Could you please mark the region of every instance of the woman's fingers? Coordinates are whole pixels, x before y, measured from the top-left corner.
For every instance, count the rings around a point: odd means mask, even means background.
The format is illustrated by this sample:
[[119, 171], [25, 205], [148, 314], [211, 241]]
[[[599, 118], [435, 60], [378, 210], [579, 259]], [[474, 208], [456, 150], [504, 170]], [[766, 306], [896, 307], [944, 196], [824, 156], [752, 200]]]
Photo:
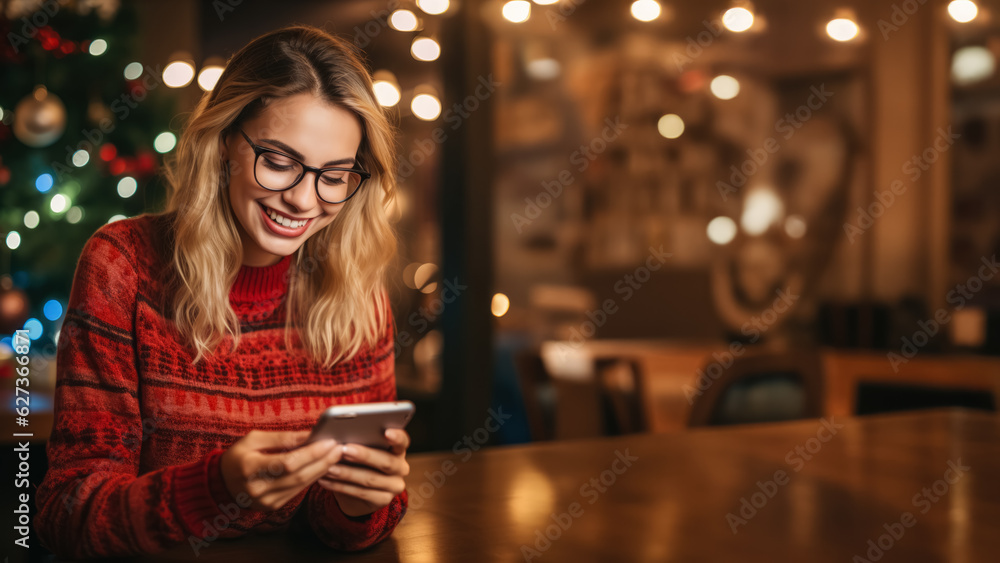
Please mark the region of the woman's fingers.
[[[353, 513], [368, 505], [384, 506], [405, 489], [404, 477], [410, 472], [404, 453], [410, 444], [410, 436], [403, 429], [387, 429], [384, 434], [390, 446], [389, 451], [356, 444], [340, 445], [331, 439], [305, 444], [310, 431], [280, 432], [252, 431], [231, 448], [234, 459], [226, 466], [228, 475], [237, 471], [243, 475], [244, 482], [240, 487], [247, 491], [259, 506], [271, 510], [279, 508], [306, 487], [318, 480], [324, 487], [346, 497], [352, 497], [362, 504], [348, 508]], [[342, 460], [355, 465], [340, 464]]]
[[277, 509], [305, 488], [324, 475], [328, 468], [340, 460], [343, 453], [334, 440], [320, 440], [314, 443], [305, 444], [310, 431], [272, 432], [255, 430], [250, 432], [225, 451], [220, 462], [221, 471], [227, 487], [234, 496], [244, 493], [249, 495], [254, 506], [268, 510]]
[[400, 475], [387, 475], [369, 468], [350, 466], [342, 464], [336, 464], [328, 469], [321, 478], [328, 481], [339, 481], [357, 485], [365, 488], [381, 490], [390, 492], [394, 495], [402, 492], [405, 488], [405, 482]]
[[320, 450], [318, 455], [308, 456], [304, 452], [292, 462], [298, 465], [291, 470], [285, 471], [286, 466], [281, 462], [276, 463], [283, 471], [274, 478], [274, 488], [287, 488], [307, 485], [324, 474], [327, 469], [341, 459], [342, 453], [337, 447]]
[[[262, 505], [273, 509], [279, 507], [325, 474], [329, 467], [339, 461], [342, 455], [340, 450], [334, 446], [328, 450], [320, 450], [320, 454], [313, 457], [309, 457], [303, 453], [294, 461], [298, 466], [293, 470], [274, 475], [272, 471], [268, 469], [263, 470], [264, 475], [248, 485], [253, 496], [258, 498]], [[277, 465], [284, 469], [283, 464], [279, 463]]]
[[320, 485], [329, 490], [356, 498], [372, 504], [377, 507], [385, 506], [389, 504], [396, 495], [392, 492], [376, 489], [370, 489], [353, 484], [340, 481], [331, 481], [325, 478], [319, 480]]
[[344, 460], [358, 464], [369, 466], [387, 475], [397, 475], [406, 476], [409, 472], [409, 466], [403, 455], [393, 453], [383, 450], [371, 448], [357, 444], [346, 444], [342, 448]]
[[338, 443], [331, 439], [323, 439], [285, 453], [275, 454], [265, 454], [269, 471], [276, 476], [284, 474], [295, 473], [307, 465], [330, 454]]
[[390, 443], [392, 453], [399, 455], [406, 451], [410, 444], [410, 438], [407, 432], [401, 429], [390, 428], [385, 430], [385, 436]]

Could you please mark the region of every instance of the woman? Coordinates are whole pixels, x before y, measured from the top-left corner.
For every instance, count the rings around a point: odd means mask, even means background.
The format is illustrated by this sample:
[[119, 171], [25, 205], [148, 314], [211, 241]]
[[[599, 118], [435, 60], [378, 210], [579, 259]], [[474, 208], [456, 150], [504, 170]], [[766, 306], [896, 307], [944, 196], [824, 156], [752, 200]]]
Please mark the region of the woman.
[[323, 409], [333, 404], [395, 400], [393, 323], [382, 280], [397, 248], [386, 212], [395, 194], [394, 132], [373, 94], [371, 76], [352, 46], [313, 27], [291, 27], [260, 36], [233, 56], [214, 90], [206, 93], [187, 124], [168, 172], [171, 189], [167, 211], [105, 224], [88, 240], [78, 263], [59, 345], [54, 429], [47, 447], [50, 467], [38, 491], [36, 525], [41, 543], [63, 557], [109, 556], [157, 552], [185, 543], [198, 555], [217, 538], [288, 528], [309, 532], [334, 549], [358, 550], [386, 539], [405, 513], [408, 435], [403, 430], [387, 430], [391, 451], [321, 441], [301, 446]]

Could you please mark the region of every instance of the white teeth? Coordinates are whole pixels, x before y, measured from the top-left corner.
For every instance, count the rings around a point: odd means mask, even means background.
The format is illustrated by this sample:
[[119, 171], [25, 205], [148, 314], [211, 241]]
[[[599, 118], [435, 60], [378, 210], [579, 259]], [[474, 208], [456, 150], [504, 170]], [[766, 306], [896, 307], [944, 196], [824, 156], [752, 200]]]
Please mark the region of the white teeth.
[[266, 213], [272, 220], [281, 225], [288, 228], [299, 228], [303, 226], [308, 222], [307, 220], [299, 221], [293, 221], [278, 214], [269, 208], [265, 207]]

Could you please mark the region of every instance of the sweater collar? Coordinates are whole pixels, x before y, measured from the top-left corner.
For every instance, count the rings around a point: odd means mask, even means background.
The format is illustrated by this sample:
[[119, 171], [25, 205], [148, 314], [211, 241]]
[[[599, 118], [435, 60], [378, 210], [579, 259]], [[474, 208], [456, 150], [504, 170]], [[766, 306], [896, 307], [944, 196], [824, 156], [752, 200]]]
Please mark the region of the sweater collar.
[[288, 278], [287, 274], [292, 258], [291, 254], [284, 257], [273, 265], [259, 267], [242, 265], [235, 281], [230, 291], [230, 300], [238, 302], [251, 302], [276, 299], [285, 293], [288, 285]]

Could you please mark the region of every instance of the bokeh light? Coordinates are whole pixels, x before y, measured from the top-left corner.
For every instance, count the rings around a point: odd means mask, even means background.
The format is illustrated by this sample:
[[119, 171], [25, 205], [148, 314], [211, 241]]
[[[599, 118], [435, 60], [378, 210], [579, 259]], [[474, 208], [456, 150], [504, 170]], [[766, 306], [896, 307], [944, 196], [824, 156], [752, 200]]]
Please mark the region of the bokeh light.
[[81, 167], [85, 165], [89, 162], [90, 158], [89, 152], [81, 149], [74, 152], [71, 159], [74, 166]]
[[652, 0], [637, 0], [631, 4], [631, 13], [634, 18], [640, 21], [647, 22], [657, 19], [661, 13], [661, 7], [658, 1]]
[[722, 100], [729, 100], [734, 98], [740, 93], [740, 83], [736, 78], [726, 75], [718, 75], [710, 82], [710, 90], [715, 97]]
[[165, 67], [162, 76], [164, 84], [171, 88], [179, 88], [184, 87], [191, 83], [195, 76], [195, 71], [194, 67], [190, 62], [179, 60], [170, 63]]
[[211, 91], [216, 85], [224, 70], [224, 67], [216, 65], [204, 66], [201, 71], [198, 73], [197, 82], [200, 88], [204, 91]]
[[743, 7], [734, 7], [725, 12], [722, 19], [725, 27], [731, 31], [736, 32], [742, 32], [751, 28], [754, 21], [754, 16], [751, 11]]
[[117, 192], [120, 197], [124, 198], [128, 198], [134, 195], [137, 191], [138, 183], [133, 177], [125, 176], [117, 183]]
[[392, 28], [400, 31], [407, 32], [416, 30], [418, 25], [418, 20], [416, 16], [412, 11], [404, 9], [399, 9], [390, 14], [389, 23]]
[[373, 82], [373, 87], [376, 98], [381, 106], [388, 107], [392, 107], [398, 104], [401, 98], [401, 94], [399, 90], [395, 85], [388, 81], [382, 80]]
[[96, 39], [91, 42], [88, 48], [88, 53], [94, 56], [99, 56], [103, 54], [107, 51], [108, 45], [105, 39]]
[[764, 233], [780, 218], [784, 211], [784, 204], [773, 190], [765, 188], [751, 190], [744, 202], [744, 207], [740, 222], [742, 229], [749, 235], [756, 236]]
[[154, 149], [159, 153], [166, 153], [172, 150], [176, 145], [176, 136], [170, 131], [160, 133], [154, 140]]
[[47, 173], [43, 173], [36, 178], [35, 185], [36, 189], [40, 192], [45, 193], [49, 191], [52, 187], [54, 182], [52, 175]]
[[43, 325], [39, 319], [32, 317], [27, 320], [22, 327], [28, 332], [29, 339], [33, 340], [37, 340], [43, 335]]
[[43, 313], [46, 318], [51, 321], [56, 321], [63, 315], [63, 306], [58, 300], [52, 299], [43, 304]]
[[957, 22], [962, 23], [967, 23], [975, 19], [978, 14], [978, 7], [972, 0], [955, 0], [950, 2], [947, 8], [950, 17]]
[[657, 128], [660, 135], [668, 139], [675, 139], [679, 137], [683, 134], [685, 127], [684, 121], [677, 114], [667, 114], [658, 119]]
[[826, 30], [827, 34], [833, 39], [837, 41], [844, 42], [849, 41], [857, 37], [859, 31], [859, 27], [852, 19], [846, 18], [836, 18], [827, 23]]
[[791, 215], [786, 218], [784, 226], [786, 234], [793, 239], [800, 239], [805, 236], [807, 229], [807, 225], [805, 219], [798, 215]]
[[707, 236], [712, 242], [719, 245], [723, 245], [727, 244], [733, 240], [737, 232], [737, 227], [735, 222], [729, 217], [721, 216], [715, 218], [710, 221], [707, 227]]
[[421, 61], [432, 61], [438, 59], [441, 53], [441, 48], [437, 41], [429, 37], [418, 37], [412, 42], [411, 49], [411, 53], [414, 58]]
[[496, 317], [501, 317], [509, 311], [510, 301], [508, 296], [502, 293], [497, 293], [492, 297], [491, 308], [492, 314]]
[[65, 211], [69, 208], [71, 203], [69, 197], [63, 194], [55, 194], [50, 201], [50, 208], [53, 213], [61, 213]]
[[450, 4], [449, 0], [417, 0], [417, 6], [426, 13], [433, 15], [441, 14], [448, 10]]
[[133, 80], [137, 79], [142, 75], [143, 71], [143, 66], [138, 62], [130, 62], [124, 69], [123, 74], [125, 78], [129, 80]]
[[505, 3], [502, 9], [502, 14], [505, 19], [513, 23], [521, 23], [530, 19], [531, 9], [530, 3], [525, 0], [512, 0]]
[[414, 97], [411, 103], [411, 110], [415, 116], [424, 121], [433, 121], [440, 115], [442, 107], [440, 102], [436, 96], [429, 94], [421, 94]]
[[991, 50], [982, 46], [967, 46], [956, 50], [952, 59], [951, 69], [952, 81], [956, 84], [962, 86], [975, 83], [991, 77], [995, 73], [996, 59]]

